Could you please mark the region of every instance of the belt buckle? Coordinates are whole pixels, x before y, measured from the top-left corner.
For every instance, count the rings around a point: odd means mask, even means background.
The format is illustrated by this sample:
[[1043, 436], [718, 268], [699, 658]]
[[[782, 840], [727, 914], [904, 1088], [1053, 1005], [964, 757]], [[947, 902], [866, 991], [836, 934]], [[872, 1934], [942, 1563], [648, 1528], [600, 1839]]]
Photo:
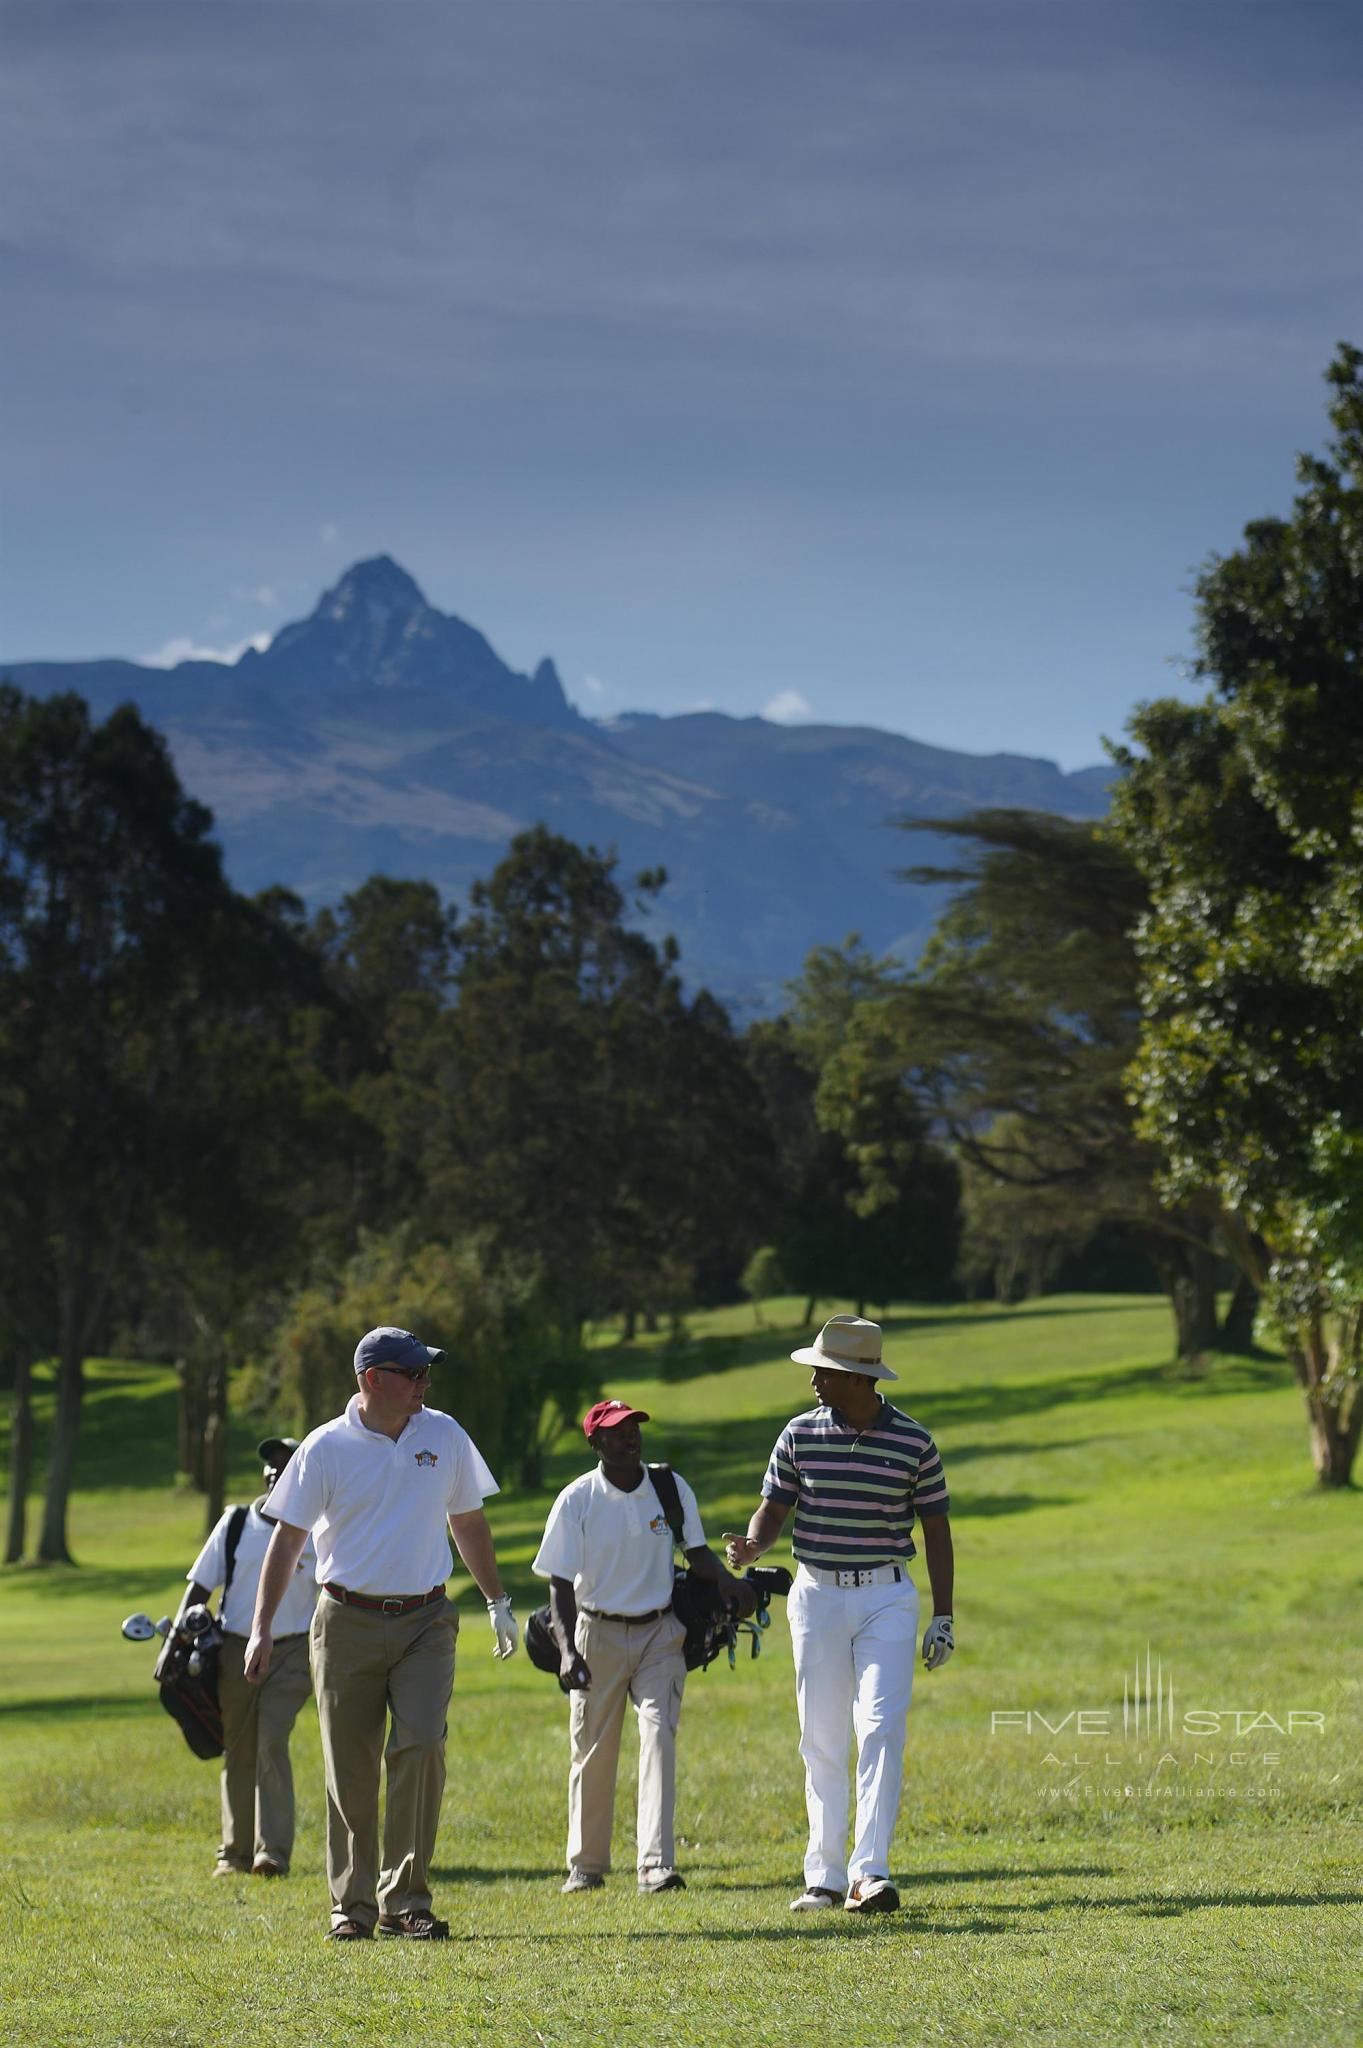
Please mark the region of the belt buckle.
[[858, 1568], [839, 1568], [836, 1575], [836, 1582], [840, 1588], [856, 1587], [860, 1586], [862, 1574]]
[[384, 1615], [399, 1615], [404, 1612], [406, 1603], [403, 1597], [392, 1596], [383, 1598], [381, 1610]]

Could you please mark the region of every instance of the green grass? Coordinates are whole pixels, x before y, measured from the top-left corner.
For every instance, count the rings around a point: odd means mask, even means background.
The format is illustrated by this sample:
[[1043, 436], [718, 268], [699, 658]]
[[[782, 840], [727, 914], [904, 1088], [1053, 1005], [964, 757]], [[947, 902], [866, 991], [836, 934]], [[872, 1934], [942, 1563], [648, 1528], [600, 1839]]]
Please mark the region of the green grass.
[[[953, 1488], [959, 1653], [916, 1687], [896, 1858], [906, 1910], [874, 1925], [790, 1916], [804, 1838], [788, 1640], [779, 1615], [761, 1661], [691, 1679], [683, 1721], [678, 1818], [689, 1890], [647, 1901], [633, 1892], [629, 1785], [621, 1783], [614, 1878], [605, 1893], [560, 1899], [566, 1763], [565, 1711], [551, 1682], [523, 1663], [497, 1667], [480, 1601], [465, 1589], [437, 1893], [455, 1936], [445, 1948], [326, 1946], [316, 1716], [297, 1728], [300, 1848], [288, 1882], [213, 1881], [217, 1773], [191, 1757], [149, 1693], [150, 1649], [119, 1639], [124, 1612], [170, 1608], [200, 1535], [201, 1504], [173, 1489], [173, 1387], [165, 1371], [106, 1362], [93, 1375], [72, 1531], [79, 1568], [0, 1573], [0, 2039], [13, 2044], [258, 2044], [813, 2043], [1356, 2043], [1363, 2034], [1361, 1499], [1313, 1490], [1300, 1403], [1279, 1360], [1221, 1361], [1197, 1380], [1170, 1371], [1163, 1304], [1067, 1297], [1020, 1308], [896, 1313], [886, 1325], [902, 1403], [937, 1432]], [[690, 1342], [606, 1351], [603, 1384], [650, 1407], [649, 1454], [670, 1456], [697, 1486], [712, 1538], [748, 1513], [776, 1426], [804, 1400], [805, 1375], [786, 1361], [798, 1303], [771, 1304], [763, 1331], [746, 1308], [694, 1318]], [[1172, 1675], [1178, 1706], [1317, 1710], [1326, 1730], [1221, 1740], [1123, 1741], [1121, 1688], [1148, 1645]], [[533, 1592], [528, 1566], [549, 1496], [508, 1495], [492, 1505], [494, 1528], [522, 1613]], [[1112, 1712], [1117, 1734], [1107, 1742], [990, 1726], [996, 1711]], [[234, 1440], [236, 1491], [252, 1488], [251, 1429]], [[550, 1478], [555, 1487], [584, 1464], [582, 1448], [563, 1445]]]

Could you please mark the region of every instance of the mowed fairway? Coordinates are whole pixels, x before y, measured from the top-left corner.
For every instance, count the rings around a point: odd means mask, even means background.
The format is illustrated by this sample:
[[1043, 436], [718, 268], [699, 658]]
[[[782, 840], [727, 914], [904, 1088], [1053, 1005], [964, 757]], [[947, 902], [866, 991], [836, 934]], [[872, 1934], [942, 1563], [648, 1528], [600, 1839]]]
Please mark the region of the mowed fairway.
[[[216, 1880], [217, 1767], [194, 1761], [150, 1692], [151, 1647], [119, 1639], [123, 1614], [171, 1609], [199, 1540], [201, 1504], [173, 1490], [173, 1381], [165, 1370], [112, 1363], [95, 1368], [72, 1532], [80, 1569], [0, 1574], [0, 2037], [8, 2044], [414, 2044], [578, 2042], [805, 2044], [1104, 2042], [1356, 2043], [1363, 2035], [1363, 1644], [1363, 1498], [1314, 1491], [1299, 1401], [1279, 1360], [1218, 1361], [1204, 1378], [1171, 1376], [1164, 1304], [1065, 1297], [1014, 1310], [902, 1311], [887, 1319], [887, 1352], [904, 1379], [890, 1394], [937, 1433], [951, 1483], [958, 1564], [956, 1658], [916, 1684], [896, 1859], [904, 1912], [866, 1926], [839, 1915], [791, 1916], [805, 1832], [788, 1639], [779, 1612], [760, 1661], [691, 1678], [683, 1721], [678, 1819], [689, 1890], [648, 1900], [634, 1893], [630, 1730], [607, 1891], [561, 1899], [567, 1715], [554, 1684], [523, 1661], [496, 1666], [481, 1599], [460, 1581], [461, 1633], [436, 1903], [453, 1923], [448, 1946], [328, 1946], [321, 1859], [322, 1798], [315, 1715], [307, 1708], [295, 1736], [301, 1839], [288, 1881]], [[712, 1540], [747, 1517], [776, 1428], [805, 1401], [806, 1375], [787, 1361], [798, 1303], [770, 1304], [762, 1331], [746, 1308], [693, 1318], [691, 1343], [604, 1351], [602, 1385], [652, 1409], [646, 1453], [671, 1458], [696, 1485]], [[538, 1600], [527, 1567], [550, 1495], [509, 1494], [490, 1508], [521, 1616]], [[1173, 1695], [1174, 1735], [1161, 1708], [1131, 1712], [1148, 1647]], [[234, 1490], [254, 1491], [253, 1429], [238, 1428]], [[1212, 1735], [1183, 1733], [1184, 1711], [1241, 1713]], [[554, 1486], [585, 1466], [581, 1441], [559, 1447]]]

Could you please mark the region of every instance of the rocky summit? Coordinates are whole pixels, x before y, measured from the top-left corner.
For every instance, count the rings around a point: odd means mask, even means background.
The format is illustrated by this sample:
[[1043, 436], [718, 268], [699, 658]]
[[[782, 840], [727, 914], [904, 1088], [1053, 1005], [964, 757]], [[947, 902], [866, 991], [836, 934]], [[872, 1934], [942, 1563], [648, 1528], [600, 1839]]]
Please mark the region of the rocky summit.
[[431, 606], [412, 577], [387, 555], [353, 565], [307, 618], [283, 628], [264, 652], [248, 649], [235, 664], [188, 661], [169, 671], [116, 661], [0, 665], [0, 673], [34, 695], [78, 690], [98, 716], [129, 700], [165, 732], [185, 786], [213, 810], [233, 881], [247, 891], [282, 882], [314, 906], [337, 899], [372, 873], [429, 878], [455, 900], [492, 867], [514, 833], [535, 823], [619, 855], [621, 876], [662, 865], [670, 879], [648, 920], [650, 931], [677, 935], [688, 985], [706, 985], [744, 1014], [774, 1007], [811, 946], [859, 932], [874, 949], [915, 953], [934, 920], [941, 894], [903, 883], [896, 870], [935, 857], [932, 840], [895, 829], [903, 817], [951, 817], [981, 806], [1019, 806], [1094, 817], [1106, 810], [1107, 767], [1065, 774], [1045, 759], [953, 752], [869, 727], [789, 726], [713, 713], [586, 720], [568, 702], [551, 659], [527, 676], [510, 669], [476, 628]]

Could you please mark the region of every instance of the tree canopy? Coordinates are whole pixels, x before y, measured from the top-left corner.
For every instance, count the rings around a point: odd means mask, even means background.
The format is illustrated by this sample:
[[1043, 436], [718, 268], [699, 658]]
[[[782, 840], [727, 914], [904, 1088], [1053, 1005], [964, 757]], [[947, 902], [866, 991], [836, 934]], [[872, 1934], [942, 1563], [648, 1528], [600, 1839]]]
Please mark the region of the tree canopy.
[[1333, 438], [1322, 456], [1302, 455], [1292, 516], [1254, 521], [1236, 552], [1209, 562], [1198, 579], [1198, 676], [1212, 686], [1201, 702], [1155, 701], [1132, 717], [1114, 809], [1115, 832], [1146, 880], [1151, 905], [1137, 932], [1145, 1004], [1138, 1052], [1130, 1072], [1144, 1137], [1159, 1148], [1172, 1194], [1210, 1186], [1244, 1226], [1234, 1240], [1238, 1258], [1266, 1293], [1306, 1397], [1317, 1476], [1328, 1485], [1348, 1480], [1363, 1421], [1363, 744], [1363, 352], [1342, 345], [1328, 371]]

